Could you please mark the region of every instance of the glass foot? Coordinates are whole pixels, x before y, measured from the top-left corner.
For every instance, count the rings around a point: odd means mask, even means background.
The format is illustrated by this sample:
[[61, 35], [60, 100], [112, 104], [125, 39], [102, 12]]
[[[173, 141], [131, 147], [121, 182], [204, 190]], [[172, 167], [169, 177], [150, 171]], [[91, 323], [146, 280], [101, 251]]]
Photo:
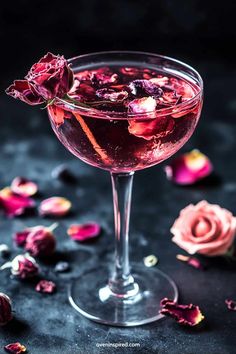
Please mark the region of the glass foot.
[[146, 268], [145, 266], [135, 265], [132, 268], [132, 275], [134, 278], [135, 284], [133, 292], [126, 297], [119, 297], [111, 291], [107, 284], [108, 280], [109, 267], [105, 266], [90, 270], [83, 274], [73, 282], [69, 290], [69, 301], [74, 308], [83, 315], [91, 320], [101, 323], [113, 326], [135, 326], [149, 323], [160, 319], [164, 316], [159, 314], [160, 306], [160, 301], [165, 297], [176, 301], [178, 297], [178, 291], [176, 285], [167, 275], [156, 268]]

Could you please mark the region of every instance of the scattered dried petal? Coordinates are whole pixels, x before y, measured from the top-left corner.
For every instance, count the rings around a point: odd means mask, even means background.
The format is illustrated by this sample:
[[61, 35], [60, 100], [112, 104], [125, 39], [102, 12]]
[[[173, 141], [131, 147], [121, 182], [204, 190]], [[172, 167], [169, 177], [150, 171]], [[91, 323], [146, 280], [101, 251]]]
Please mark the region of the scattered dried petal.
[[25, 250], [29, 252], [32, 256], [37, 257], [35, 256], [44, 257], [49, 256], [53, 254], [55, 250], [56, 246], [56, 240], [50, 228], [41, 225], [28, 229], [30, 231], [27, 236], [25, 242]]
[[31, 208], [35, 206], [35, 203], [31, 198], [16, 194], [8, 187], [6, 187], [0, 191], [0, 205], [4, 210], [7, 216], [12, 217], [13, 217], [17, 215], [21, 215], [27, 210], [25, 209]]
[[236, 311], [236, 301], [230, 299], [226, 299], [225, 302], [229, 310], [234, 311]]
[[46, 280], [42, 280], [36, 285], [35, 290], [38, 292], [50, 294], [55, 292], [56, 290], [56, 284], [54, 282]]
[[147, 140], [150, 140], [154, 138], [162, 138], [172, 133], [175, 124], [174, 119], [168, 116], [169, 117], [158, 117], [154, 119], [141, 120], [137, 120], [131, 119], [129, 121], [129, 128], [128, 126], [129, 133]]
[[54, 270], [56, 271], [54, 272], [61, 273], [69, 271], [70, 267], [69, 263], [68, 262], [60, 261], [62, 262], [58, 262], [56, 265]]
[[96, 95], [100, 98], [104, 100], [109, 100], [112, 102], [121, 102], [127, 98], [128, 96], [128, 92], [124, 90], [116, 92], [115, 90], [107, 88], [104, 88], [96, 90]]
[[21, 279], [26, 279], [34, 277], [38, 274], [39, 270], [39, 268], [34, 258], [28, 255], [18, 255], [12, 260], [11, 265], [11, 273], [15, 276], [19, 277]]
[[131, 91], [132, 94], [139, 97], [142, 97], [146, 95], [154, 97], [156, 99], [162, 96], [163, 92], [159, 85], [149, 80], [142, 79], [138, 79], [131, 82], [130, 81], [129, 87]]
[[178, 184], [183, 185], [188, 185], [193, 184], [205, 177], [211, 174], [213, 167], [209, 158], [198, 150], [195, 149], [190, 152], [182, 155], [172, 160], [170, 164], [165, 167], [165, 171], [168, 179]]
[[18, 342], [14, 343], [12, 343], [5, 346], [4, 347], [5, 351], [12, 354], [20, 354], [24, 352], [26, 352], [26, 347]]
[[34, 195], [37, 193], [38, 189], [38, 188], [37, 184], [25, 178], [21, 177], [18, 177], [14, 178], [11, 184], [11, 190], [15, 193], [19, 195], [21, 195], [25, 197], [29, 197]]
[[162, 308], [160, 311], [161, 314], [169, 316], [173, 318], [180, 324], [190, 326], [194, 326], [200, 323], [204, 318], [198, 306], [192, 304], [186, 305], [180, 305], [173, 301], [166, 298], [160, 301], [162, 302], [160, 304]]
[[10, 299], [6, 294], [2, 293], [0, 293], [0, 326], [2, 326], [9, 322], [13, 317], [12, 314], [11, 300]]
[[23, 247], [25, 244], [27, 238], [29, 234], [32, 230], [32, 228], [28, 228], [20, 232], [16, 232], [14, 236], [13, 235], [13, 239], [16, 245], [20, 247]]
[[94, 222], [90, 222], [92, 223], [80, 224], [75, 224], [71, 225], [67, 231], [68, 234], [73, 240], [82, 242], [95, 237], [99, 236], [101, 229], [100, 225]]
[[154, 255], [150, 255], [144, 258], [144, 263], [146, 267], [151, 267], [155, 266], [158, 262], [158, 258]]
[[177, 254], [176, 258], [181, 261], [186, 263], [194, 268], [202, 270], [206, 269], [205, 268], [205, 267], [200, 261], [200, 260], [194, 257], [185, 256], [180, 254]]
[[41, 202], [39, 208], [39, 212], [41, 216], [52, 216], [59, 217], [64, 216], [68, 214], [71, 208], [71, 203], [68, 199], [61, 197], [53, 197], [46, 199]]

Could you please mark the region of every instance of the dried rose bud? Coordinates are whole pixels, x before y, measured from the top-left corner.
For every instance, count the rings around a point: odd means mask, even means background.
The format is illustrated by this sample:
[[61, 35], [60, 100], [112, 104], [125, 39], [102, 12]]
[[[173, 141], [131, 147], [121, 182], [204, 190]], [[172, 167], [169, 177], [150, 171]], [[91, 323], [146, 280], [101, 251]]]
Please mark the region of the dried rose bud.
[[18, 342], [14, 343], [12, 343], [5, 346], [4, 347], [5, 351], [12, 354], [20, 354], [24, 352], [26, 352], [26, 347]]
[[68, 234], [73, 240], [82, 242], [95, 237], [99, 236], [100, 232], [101, 232], [101, 228], [99, 224], [94, 222], [89, 222], [91, 223], [81, 224], [75, 224], [71, 225], [67, 231]]
[[236, 311], [236, 301], [230, 299], [226, 299], [225, 302], [227, 306], [228, 309], [232, 311]]
[[194, 257], [185, 256], [180, 254], [178, 254], [177, 253], [176, 258], [179, 260], [183, 262], [187, 262], [185, 263], [189, 265], [192, 267], [197, 269], [204, 270], [205, 268], [205, 267], [200, 261], [200, 260]]
[[11, 300], [10, 299], [6, 294], [2, 293], [0, 293], [0, 326], [2, 326], [9, 322], [13, 317], [12, 314]]
[[21, 279], [26, 279], [31, 278], [37, 275], [39, 271], [39, 268], [34, 258], [28, 255], [18, 255], [12, 260], [11, 265], [11, 273]]
[[213, 169], [211, 162], [208, 157], [196, 149], [195, 149], [190, 152], [183, 154], [178, 157], [173, 159], [171, 163], [165, 167], [165, 171], [168, 179], [172, 181], [177, 184], [184, 185], [189, 185], [193, 184], [202, 179], [210, 175]]
[[65, 198], [61, 197], [53, 197], [46, 199], [41, 202], [39, 208], [39, 212], [41, 216], [52, 216], [59, 217], [64, 216], [68, 214], [72, 206], [70, 201]]
[[194, 326], [200, 323], [204, 318], [198, 306], [192, 305], [194, 304], [184, 305], [180, 305], [173, 301], [166, 298], [164, 298], [161, 302], [160, 304], [162, 308], [160, 311], [161, 314], [169, 316], [173, 318], [180, 324], [190, 326]]
[[15, 193], [21, 195], [25, 197], [29, 197], [34, 195], [37, 193], [38, 189], [38, 188], [37, 184], [25, 178], [21, 177], [17, 177], [15, 178], [14, 178], [11, 184], [11, 190]]
[[25, 247], [24, 245], [25, 250], [29, 252], [32, 256], [36, 257], [37, 256], [48, 256], [52, 254], [55, 250], [56, 246], [56, 240], [52, 232], [52, 231], [57, 225], [58, 224], [54, 224], [50, 227], [40, 226], [38, 226], [28, 229], [29, 231], [25, 241]]
[[37, 292], [46, 293], [50, 294], [55, 292], [56, 290], [56, 284], [54, 282], [45, 280], [42, 280], [36, 285], [35, 289]]
[[17, 215], [21, 215], [27, 210], [25, 209], [31, 208], [35, 206], [35, 203], [31, 198], [22, 196], [15, 193], [11, 191], [11, 190], [8, 186], [0, 191], [0, 207], [2, 207], [7, 216], [12, 217], [13, 217]]

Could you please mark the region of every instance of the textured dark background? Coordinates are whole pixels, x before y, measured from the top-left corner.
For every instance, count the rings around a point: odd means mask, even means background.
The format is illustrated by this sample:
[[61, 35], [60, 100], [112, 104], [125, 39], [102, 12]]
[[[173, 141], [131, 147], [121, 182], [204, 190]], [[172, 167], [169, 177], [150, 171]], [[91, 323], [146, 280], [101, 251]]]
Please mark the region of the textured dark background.
[[[0, 64], [2, 93], [0, 99], [1, 118], [0, 141], [1, 146], [0, 165], [0, 186], [4, 187], [17, 175], [24, 175], [39, 182], [41, 195], [38, 200], [54, 195], [63, 195], [72, 200], [74, 207], [72, 215], [61, 221], [56, 233], [58, 240], [58, 252], [50, 264], [41, 264], [45, 276], [57, 282], [58, 292], [50, 297], [35, 293], [31, 284], [22, 284], [15, 280], [10, 280], [8, 272], [0, 273], [1, 290], [12, 296], [16, 319], [0, 330], [0, 349], [9, 342], [19, 340], [27, 346], [30, 354], [126, 353], [125, 349], [98, 349], [95, 342], [140, 342], [140, 349], [127, 349], [127, 353], [192, 354], [234, 354], [236, 345], [235, 332], [236, 320], [235, 313], [228, 311], [224, 303], [225, 298], [236, 298], [235, 265], [216, 258], [208, 261], [209, 269], [203, 272], [190, 268], [174, 259], [179, 250], [171, 241], [169, 229], [181, 208], [188, 204], [204, 199], [222, 205], [236, 214], [235, 126], [236, 104], [235, 89], [236, 69], [234, 49], [236, 36], [235, 23], [236, 2], [232, 1], [219, 2], [194, 0], [176, 1], [88, 1], [32, 1], [24, 0], [14, 3], [5, 1], [1, 3], [0, 16], [0, 37], [1, 49]], [[210, 183], [184, 189], [170, 184], [163, 174], [163, 165], [137, 173], [135, 179], [131, 229], [131, 258], [141, 263], [143, 256], [153, 253], [159, 256], [159, 267], [175, 279], [180, 291], [180, 298], [182, 302], [199, 304], [207, 318], [200, 328], [191, 329], [181, 328], [169, 318], [146, 326], [128, 329], [108, 327], [89, 322], [74, 311], [67, 302], [66, 287], [70, 280], [90, 265], [99, 264], [104, 260], [111, 260], [113, 246], [111, 193], [108, 174], [88, 166], [75, 159], [54, 137], [48, 123], [45, 111], [30, 107], [5, 96], [3, 90], [13, 79], [23, 77], [32, 63], [49, 50], [70, 57], [87, 52], [112, 49], [130, 49], [156, 52], [176, 57], [194, 66], [202, 74], [205, 84], [205, 101], [201, 121], [192, 139], [183, 149], [198, 148], [208, 155], [212, 160], [219, 178]], [[75, 244], [67, 238], [65, 230], [73, 222], [83, 222], [91, 219], [99, 221], [104, 229], [103, 235], [94, 243], [86, 245]], [[0, 243], [5, 242], [12, 248], [11, 234], [25, 225], [32, 226], [41, 223], [49, 225], [52, 220], [42, 220], [36, 216], [8, 220], [1, 215], [0, 224]], [[75, 185], [67, 185], [51, 179], [52, 168], [65, 161], [77, 176], [79, 182]], [[57, 277], [53, 271], [56, 260], [65, 258], [71, 263], [72, 272]], [[13, 254], [17, 254], [18, 250], [13, 248]]]

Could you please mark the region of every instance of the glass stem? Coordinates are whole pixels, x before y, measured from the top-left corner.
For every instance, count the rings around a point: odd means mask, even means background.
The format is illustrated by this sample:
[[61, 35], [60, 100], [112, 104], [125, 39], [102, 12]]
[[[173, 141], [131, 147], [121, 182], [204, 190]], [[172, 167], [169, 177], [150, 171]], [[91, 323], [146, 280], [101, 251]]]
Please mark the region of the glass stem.
[[115, 263], [113, 271], [109, 281], [109, 285], [110, 289], [115, 296], [123, 298], [133, 296], [138, 293], [138, 287], [130, 273], [129, 256], [129, 224], [131, 203], [132, 185], [134, 172], [129, 173], [111, 173], [112, 186], [113, 194], [114, 214], [115, 236]]

